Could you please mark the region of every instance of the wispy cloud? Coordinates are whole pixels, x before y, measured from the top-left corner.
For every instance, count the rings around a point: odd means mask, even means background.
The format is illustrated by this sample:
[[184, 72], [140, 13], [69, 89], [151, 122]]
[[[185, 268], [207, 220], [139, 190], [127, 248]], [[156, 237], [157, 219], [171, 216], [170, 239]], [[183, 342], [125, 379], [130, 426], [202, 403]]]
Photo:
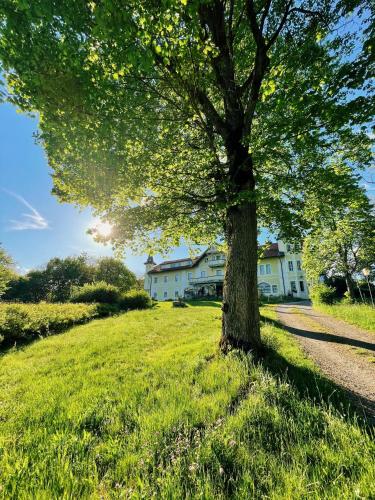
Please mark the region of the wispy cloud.
[[14, 192], [3, 189], [3, 191], [7, 193], [16, 199], [30, 211], [27, 213], [22, 213], [20, 218], [18, 220], [12, 219], [8, 222], [10, 222], [9, 230], [19, 231], [24, 230], [41, 230], [48, 229], [49, 227], [48, 221], [39, 213], [37, 209], [33, 207], [30, 203], [21, 196]]

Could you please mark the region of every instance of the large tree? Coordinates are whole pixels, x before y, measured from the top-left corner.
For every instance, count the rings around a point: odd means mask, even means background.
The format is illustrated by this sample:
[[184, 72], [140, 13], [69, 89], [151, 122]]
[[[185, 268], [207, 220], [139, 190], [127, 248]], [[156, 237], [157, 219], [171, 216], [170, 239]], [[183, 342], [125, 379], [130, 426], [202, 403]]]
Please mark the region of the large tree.
[[375, 209], [362, 188], [344, 182], [330, 195], [333, 199], [329, 210], [320, 213], [320, 218], [313, 226], [311, 231], [305, 239], [303, 249], [303, 266], [309, 280], [316, 283], [321, 275], [331, 276], [340, 276], [344, 278], [346, 283], [348, 294], [351, 300], [355, 300], [355, 280], [364, 267], [372, 269], [375, 265]]
[[368, 80], [371, 73], [372, 3], [358, 0], [144, 0], [62, 0], [3, 0], [0, 6], [0, 56], [8, 83], [8, 99], [23, 109], [39, 112], [41, 139], [54, 172], [55, 192], [61, 200], [94, 207], [99, 215], [114, 224], [113, 242], [121, 247], [138, 242], [155, 250], [179, 244], [180, 238], [201, 243], [223, 236], [228, 248], [224, 289], [222, 347], [237, 346], [247, 349], [260, 347], [257, 283], [257, 227], [265, 226], [293, 237], [304, 226], [304, 193], [319, 193], [325, 177], [328, 156], [339, 155], [351, 166], [368, 161], [368, 136], [359, 125], [367, 123], [372, 112], [368, 99]]

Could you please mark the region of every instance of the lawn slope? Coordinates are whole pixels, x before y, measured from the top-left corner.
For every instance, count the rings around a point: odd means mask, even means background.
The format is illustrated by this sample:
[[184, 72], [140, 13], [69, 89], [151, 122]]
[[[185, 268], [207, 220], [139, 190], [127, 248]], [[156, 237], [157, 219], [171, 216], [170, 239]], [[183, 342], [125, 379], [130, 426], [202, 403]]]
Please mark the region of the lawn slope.
[[[214, 303], [174, 310], [168, 302], [152, 310], [135, 312], [77, 327], [61, 335], [44, 339], [22, 349], [4, 354], [0, 361], [0, 495], [4, 498], [148, 498], [153, 496], [167, 498], [339, 498], [370, 497], [375, 478], [374, 468], [375, 444], [368, 430], [334, 406], [324, 401], [325, 394], [332, 394], [333, 387], [321, 377], [311, 362], [305, 359], [289, 335], [278, 328], [271, 308], [262, 311], [270, 320], [263, 326], [263, 335], [269, 351], [263, 364], [234, 353], [226, 357], [219, 356], [216, 350], [220, 329], [220, 308]], [[314, 402], [314, 392], [322, 398]]]

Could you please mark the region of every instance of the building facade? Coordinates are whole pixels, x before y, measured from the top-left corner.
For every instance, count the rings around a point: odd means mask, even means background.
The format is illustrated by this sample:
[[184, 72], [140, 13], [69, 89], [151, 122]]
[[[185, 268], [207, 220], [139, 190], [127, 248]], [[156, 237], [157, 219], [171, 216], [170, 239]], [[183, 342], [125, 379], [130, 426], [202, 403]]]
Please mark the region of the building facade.
[[[226, 256], [215, 248], [210, 248], [197, 257], [166, 261], [156, 264], [151, 256], [145, 263], [146, 269], [144, 287], [151, 297], [160, 301], [182, 298], [209, 297], [222, 297]], [[268, 246], [258, 263], [258, 283], [259, 293], [264, 296], [292, 296], [300, 298], [308, 298], [308, 287], [305, 274], [302, 269], [302, 263], [300, 250], [296, 245], [285, 243], [281, 240]]]

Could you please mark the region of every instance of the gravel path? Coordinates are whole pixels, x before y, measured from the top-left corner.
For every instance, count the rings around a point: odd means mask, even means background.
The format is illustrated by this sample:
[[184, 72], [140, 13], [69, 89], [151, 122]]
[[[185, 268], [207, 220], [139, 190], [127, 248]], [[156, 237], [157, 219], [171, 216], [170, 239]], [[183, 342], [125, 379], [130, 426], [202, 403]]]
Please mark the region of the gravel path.
[[347, 390], [349, 395], [355, 404], [361, 408], [366, 414], [375, 419], [375, 334], [370, 333], [347, 323], [314, 310], [308, 302], [292, 304], [284, 304], [277, 307], [278, 316], [284, 327], [297, 338], [305, 352], [314, 359], [324, 373], [337, 384]]

